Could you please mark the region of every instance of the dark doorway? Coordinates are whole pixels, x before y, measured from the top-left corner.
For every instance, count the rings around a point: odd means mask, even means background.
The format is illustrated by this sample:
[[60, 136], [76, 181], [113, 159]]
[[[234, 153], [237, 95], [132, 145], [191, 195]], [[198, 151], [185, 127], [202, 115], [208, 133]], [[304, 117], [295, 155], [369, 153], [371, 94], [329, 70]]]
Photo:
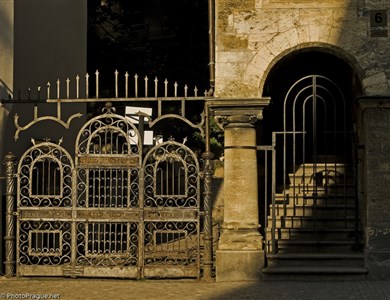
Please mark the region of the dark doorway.
[[[271, 208], [265, 207], [264, 210], [272, 212], [272, 224], [268, 222], [267, 229], [269, 236], [268, 251], [274, 253], [281, 251], [282, 247], [298, 240], [303, 243], [333, 242], [330, 238], [344, 239], [342, 232], [349, 231], [357, 238], [358, 219], [356, 143], [354, 100], [362, 91], [356, 74], [349, 64], [332, 54], [315, 49], [293, 53], [280, 60], [271, 70], [264, 87], [264, 96], [270, 96], [272, 102], [264, 115], [263, 126], [264, 141], [274, 146], [274, 161], [264, 168], [272, 168], [266, 180], [269, 190], [272, 190], [272, 197], [267, 201]], [[330, 226], [335, 233], [334, 237], [324, 233]], [[349, 237], [343, 241], [348, 244], [356, 242]], [[288, 232], [289, 235], [279, 235], [275, 233]], [[314, 251], [323, 251], [320, 247]], [[294, 251], [286, 247], [285, 251]], [[309, 231], [310, 236], [303, 235]]]
[[[281, 59], [271, 70], [264, 85], [264, 89], [263, 96], [271, 96], [271, 103], [264, 119], [266, 128], [266, 132], [279, 131], [283, 130], [283, 107], [284, 99], [288, 91], [295, 82], [304, 77], [310, 75], [318, 75], [326, 77], [333, 81], [335, 85], [339, 87], [344, 95], [349, 118], [348, 123], [351, 125], [353, 121], [354, 111], [353, 99], [361, 94], [361, 86], [356, 74], [349, 64], [332, 54], [315, 49], [308, 49], [292, 53]], [[268, 134], [267, 141], [270, 141], [270, 134]]]

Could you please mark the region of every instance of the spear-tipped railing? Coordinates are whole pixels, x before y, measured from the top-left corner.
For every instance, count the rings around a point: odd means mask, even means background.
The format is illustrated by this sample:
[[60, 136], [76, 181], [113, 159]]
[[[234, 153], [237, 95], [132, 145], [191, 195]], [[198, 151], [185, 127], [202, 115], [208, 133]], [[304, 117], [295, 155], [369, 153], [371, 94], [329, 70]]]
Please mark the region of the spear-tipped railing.
[[[65, 81], [65, 90], [64, 92], [61, 80], [58, 78], [54, 87], [49, 81], [46, 85], [46, 93], [45, 98], [42, 92], [41, 86], [36, 87], [36, 93], [30, 88], [27, 89], [27, 99], [22, 99], [22, 94], [19, 90], [17, 99], [2, 100], [2, 103], [10, 103], [14, 104], [23, 103], [30, 103], [34, 104], [34, 111], [33, 120], [23, 126], [19, 124], [19, 116], [15, 113], [14, 120], [16, 131], [14, 137], [17, 141], [20, 132], [26, 130], [37, 123], [42, 121], [49, 120], [57, 122], [68, 130], [73, 119], [81, 117], [82, 113], [77, 113], [70, 116], [66, 121], [62, 120], [61, 110], [61, 104], [70, 102], [75, 103], [102, 102], [153, 101], [158, 101], [157, 118], [162, 118], [162, 101], [181, 101], [180, 115], [187, 124], [202, 131], [203, 124], [191, 124], [186, 117], [186, 101], [199, 100], [204, 100], [207, 95], [207, 89], [202, 97], [198, 95], [198, 88], [194, 86], [192, 95], [189, 95], [189, 88], [187, 84], [183, 85], [183, 95], [179, 97], [179, 84], [175, 81], [171, 90], [169, 86], [169, 81], [165, 79], [162, 86], [163, 92], [163, 96], [159, 97], [159, 81], [157, 77], [151, 82], [147, 76], [143, 77], [143, 83], [138, 74], [134, 74], [134, 84], [131, 84], [128, 72], [123, 75], [124, 81], [124, 87], [120, 87], [119, 82], [121, 78], [120, 74], [117, 69], [114, 73], [115, 85], [113, 89], [114, 93], [113, 97], [100, 97], [100, 72], [96, 69], [95, 76], [95, 95], [91, 97], [90, 93], [91, 85], [91, 78], [87, 72], [82, 80], [78, 73], [72, 81], [68, 76]], [[57, 103], [57, 116], [38, 116], [38, 103]], [[154, 95], [150, 96], [150, 90], [154, 91]], [[165, 119], [173, 115], [165, 115]], [[173, 90], [173, 96], [168, 95]], [[54, 95], [52, 89], [54, 89]]]

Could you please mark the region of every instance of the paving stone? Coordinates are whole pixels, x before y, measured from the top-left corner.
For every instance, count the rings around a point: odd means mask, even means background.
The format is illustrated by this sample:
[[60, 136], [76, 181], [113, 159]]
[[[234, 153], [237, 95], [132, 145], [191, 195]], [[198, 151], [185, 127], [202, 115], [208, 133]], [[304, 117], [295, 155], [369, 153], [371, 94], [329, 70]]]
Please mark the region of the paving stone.
[[[251, 282], [208, 283], [196, 280], [143, 280], [139, 281], [119, 279], [75, 279], [53, 278], [35, 278], [9, 279], [2, 277], [0, 281], [0, 299], [38, 299], [37, 295], [50, 294], [58, 299], [88, 299], [98, 300], [103, 299], [125, 299], [150, 300], [157, 299], [161, 300], [168, 299], [208, 299], [212, 300], [247, 299], [275, 299], [279, 300], [290, 299], [302, 300], [311, 299], [321, 300], [330, 299], [360, 299], [379, 300], [390, 299], [390, 281], [356, 281], [334, 282]], [[30, 298], [25, 297], [28, 293]]]

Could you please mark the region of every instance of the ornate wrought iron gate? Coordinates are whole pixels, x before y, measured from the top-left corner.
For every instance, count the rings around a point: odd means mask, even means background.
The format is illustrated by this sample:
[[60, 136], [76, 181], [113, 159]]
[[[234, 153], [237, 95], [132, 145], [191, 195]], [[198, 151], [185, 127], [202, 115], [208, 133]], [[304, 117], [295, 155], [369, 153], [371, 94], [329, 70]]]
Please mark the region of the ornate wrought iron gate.
[[59, 145], [48, 142], [36, 144], [25, 153], [19, 162], [18, 201], [18, 271], [19, 275], [94, 276], [136, 277], [199, 277], [200, 251], [200, 170], [197, 156], [186, 146], [173, 140], [156, 145], [143, 158], [139, 130], [128, 118], [114, 114], [109, 107], [104, 114], [91, 120], [81, 129], [76, 142], [76, 159], [74, 164], [70, 155]]
[[[177, 97], [175, 84], [175, 97], [150, 99], [132, 98], [118, 99], [118, 92], [112, 101], [137, 100], [158, 100], [158, 111], [156, 120], [142, 113], [138, 113], [138, 118], [148, 118], [150, 128], [160, 121], [168, 118], [181, 120], [191, 127], [206, 133], [206, 145], [205, 162], [183, 143], [171, 139], [146, 147], [143, 143], [143, 132], [131, 118], [117, 114], [109, 101], [102, 114], [89, 120], [80, 130], [76, 140], [74, 159], [61, 145], [49, 141], [37, 142], [23, 154], [17, 167], [16, 244], [16, 272], [18, 276], [125, 277], [131, 278], [156, 277], [199, 277], [203, 266], [204, 277], [211, 278], [212, 259], [211, 246], [210, 180], [212, 173], [208, 141], [208, 113], [201, 113], [200, 123], [194, 124], [185, 117], [185, 98], [193, 100], [205, 100], [200, 97], [187, 97], [187, 86], [184, 99]], [[162, 114], [162, 100], [173, 101], [180, 104], [180, 114]], [[72, 100], [80, 102], [103, 102], [107, 99], [77, 99]], [[202, 178], [205, 184], [201, 191]], [[165, 82], [165, 95], [168, 90]], [[203, 191], [204, 199], [200, 199]], [[10, 269], [9, 276], [13, 273]]]

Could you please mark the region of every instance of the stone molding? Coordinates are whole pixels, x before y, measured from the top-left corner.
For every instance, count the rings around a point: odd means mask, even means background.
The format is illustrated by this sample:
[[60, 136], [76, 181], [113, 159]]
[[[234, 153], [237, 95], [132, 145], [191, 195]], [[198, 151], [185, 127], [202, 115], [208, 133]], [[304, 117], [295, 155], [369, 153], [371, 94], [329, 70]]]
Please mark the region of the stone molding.
[[388, 96], [362, 96], [357, 98], [357, 102], [359, 107], [362, 111], [366, 110], [368, 108], [383, 108], [387, 109], [390, 108], [390, 95]]

